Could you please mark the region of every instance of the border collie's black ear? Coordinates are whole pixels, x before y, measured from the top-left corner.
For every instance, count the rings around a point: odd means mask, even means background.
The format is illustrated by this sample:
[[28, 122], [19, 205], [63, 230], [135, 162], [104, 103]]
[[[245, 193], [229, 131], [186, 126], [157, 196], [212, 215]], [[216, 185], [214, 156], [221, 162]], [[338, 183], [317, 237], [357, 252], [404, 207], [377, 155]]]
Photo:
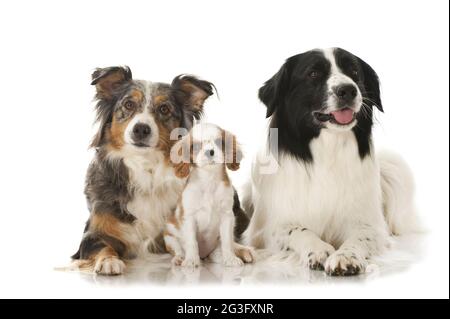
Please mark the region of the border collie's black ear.
[[98, 68], [93, 72], [91, 85], [95, 85], [97, 92], [97, 98], [107, 100], [111, 98], [115, 89], [122, 84], [132, 79], [132, 74], [130, 68], [127, 66], [122, 67], [114, 66], [115, 67]]
[[380, 94], [380, 85], [378, 76], [371, 66], [361, 59], [359, 57], [358, 60], [362, 68], [363, 72], [365, 91], [364, 97], [366, 97], [371, 100], [363, 102], [365, 103], [369, 102], [372, 105], [378, 108], [379, 111], [384, 112], [382, 105]]
[[174, 78], [171, 85], [174, 90], [175, 98], [181, 105], [197, 119], [199, 119], [203, 111], [203, 106], [206, 99], [213, 94], [213, 90], [215, 87], [212, 83], [202, 80], [190, 75], [179, 75]]
[[267, 109], [266, 118], [270, 117], [276, 109], [282, 103], [289, 86], [288, 79], [289, 81], [289, 58], [283, 65], [280, 69], [272, 78], [265, 82], [263, 86], [259, 90], [258, 96], [261, 101], [266, 105]]

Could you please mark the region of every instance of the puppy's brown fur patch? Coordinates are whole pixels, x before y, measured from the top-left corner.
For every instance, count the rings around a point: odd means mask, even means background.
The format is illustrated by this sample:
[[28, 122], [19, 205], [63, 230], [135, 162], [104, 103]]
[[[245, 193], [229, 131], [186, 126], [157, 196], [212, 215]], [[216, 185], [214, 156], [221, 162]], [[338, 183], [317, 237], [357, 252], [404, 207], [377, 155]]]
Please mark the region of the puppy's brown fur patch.
[[[235, 171], [240, 168], [240, 163], [242, 156], [242, 152], [239, 146], [237, 141], [236, 136], [222, 129], [222, 140], [225, 159], [226, 165], [230, 170]], [[231, 139], [231, 144], [230, 142]]]

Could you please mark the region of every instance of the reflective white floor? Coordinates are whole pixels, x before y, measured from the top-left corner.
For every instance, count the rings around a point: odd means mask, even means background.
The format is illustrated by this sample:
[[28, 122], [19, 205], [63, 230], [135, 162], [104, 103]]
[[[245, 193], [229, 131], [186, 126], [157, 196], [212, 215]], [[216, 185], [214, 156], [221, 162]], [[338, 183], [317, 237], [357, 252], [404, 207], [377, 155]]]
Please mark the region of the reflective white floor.
[[348, 282], [346, 283], [371, 281], [377, 278], [391, 275], [405, 271], [417, 260], [421, 258], [424, 239], [420, 236], [411, 236], [403, 238], [396, 238], [392, 248], [382, 256], [372, 261], [365, 274], [349, 277], [329, 277], [322, 271], [312, 271], [296, 262], [288, 261], [277, 261], [264, 259], [253, 264], [248, 264], [243, 267], [224, 267], [220, 264], [204, 263], [201, 267], [194, 269], [171, 266], [169, 255], [157, 256], [157, 261], [152, 260], [146, 261], [136, 261], [128, 267], [127, 271], [124, 275], [112, 277], [79, 273], [82, 280], [103, 286], [112, 286], [132, 284], [143, 284], [148, 283], [167, 286], [177, 285], [222, 284], [238, 285], [268, 283], [274, 283], [288, 285]]

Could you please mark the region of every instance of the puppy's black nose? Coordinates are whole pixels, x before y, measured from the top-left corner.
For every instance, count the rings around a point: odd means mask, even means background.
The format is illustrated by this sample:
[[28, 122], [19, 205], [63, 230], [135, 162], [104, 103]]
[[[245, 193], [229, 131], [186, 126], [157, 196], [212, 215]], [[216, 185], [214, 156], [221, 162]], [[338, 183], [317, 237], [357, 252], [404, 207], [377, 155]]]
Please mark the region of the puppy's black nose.
[[141, 141], [148, 137], [150, 135], [151, 131], [151, 129], [149, 125], [141, 123], [138, 123], [134, 126], [133, 131], [133, 139], [137, 141]]
[[205, 153], [206, 156], [209, 157], [213, 157], [215, 153], [213, 149], [209, 150], [208, 149]]
[[357, 89], [354, 85], [350, 84], [345, 84], [337, 87], [336, 86], [335, 92], [339, 99], [345, 102], [352, 102], [355, 98], [357, 95]]

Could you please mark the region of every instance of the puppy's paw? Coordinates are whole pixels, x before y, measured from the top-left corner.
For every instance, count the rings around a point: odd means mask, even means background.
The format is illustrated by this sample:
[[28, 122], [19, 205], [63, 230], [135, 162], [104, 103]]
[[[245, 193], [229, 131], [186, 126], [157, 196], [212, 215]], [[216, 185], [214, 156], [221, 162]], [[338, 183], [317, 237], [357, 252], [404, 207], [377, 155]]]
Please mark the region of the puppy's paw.
[[201, 262], [199, 257], [185, 257], [185, 259], [181, 262], [181, 266], [184, 267], [195, 268], [200, 266]]
[[242, 260], [238, 257], [234, 255], [226, 255], [228, 256], [223, 256], [223, 265], [228, 267], [232, 267], [243, 266], [244, 264], [243, 260]]
[[324, 266], [326, 261], [328, 257], [334, 253], [335, 251], [334, 247], [324, 242], [322, 242], [320, 246], [321, 247], [316, 247], [310, 251], [309, 251], [307, 255], [306, 260], [308, 260], [308, 265], [311, 270], [324, 270]]
[[123, 274], [123, 273], [125, 269], [125, 264], [123, 261], [116, 257], [106, 257], [108, 258], [104, 258], [97, 261], [94, 267], [94, 272], [98, 274], [105, 275], [118, 275]]
[[235, 248], [235, 252], [236, 256], [240, 258], [244, 263], [251, 263], [255, 261], [255, 252], [253, 248], [241, 245], [237, 245]]
[[335, 276], [350, 276], [357, 275], [364, 272], [367, 265], [367, 263], [364, 258], [361, 257], [355, 253], [350, 251], [340, 251], [338, 250], [327, 259], [325, 263], [325, 270], [328, 275]]
[[180, 256], [174, 256], [171, 261], [172, 265], [177, 266], [181, 266], [184, 260], [184, 257]]

